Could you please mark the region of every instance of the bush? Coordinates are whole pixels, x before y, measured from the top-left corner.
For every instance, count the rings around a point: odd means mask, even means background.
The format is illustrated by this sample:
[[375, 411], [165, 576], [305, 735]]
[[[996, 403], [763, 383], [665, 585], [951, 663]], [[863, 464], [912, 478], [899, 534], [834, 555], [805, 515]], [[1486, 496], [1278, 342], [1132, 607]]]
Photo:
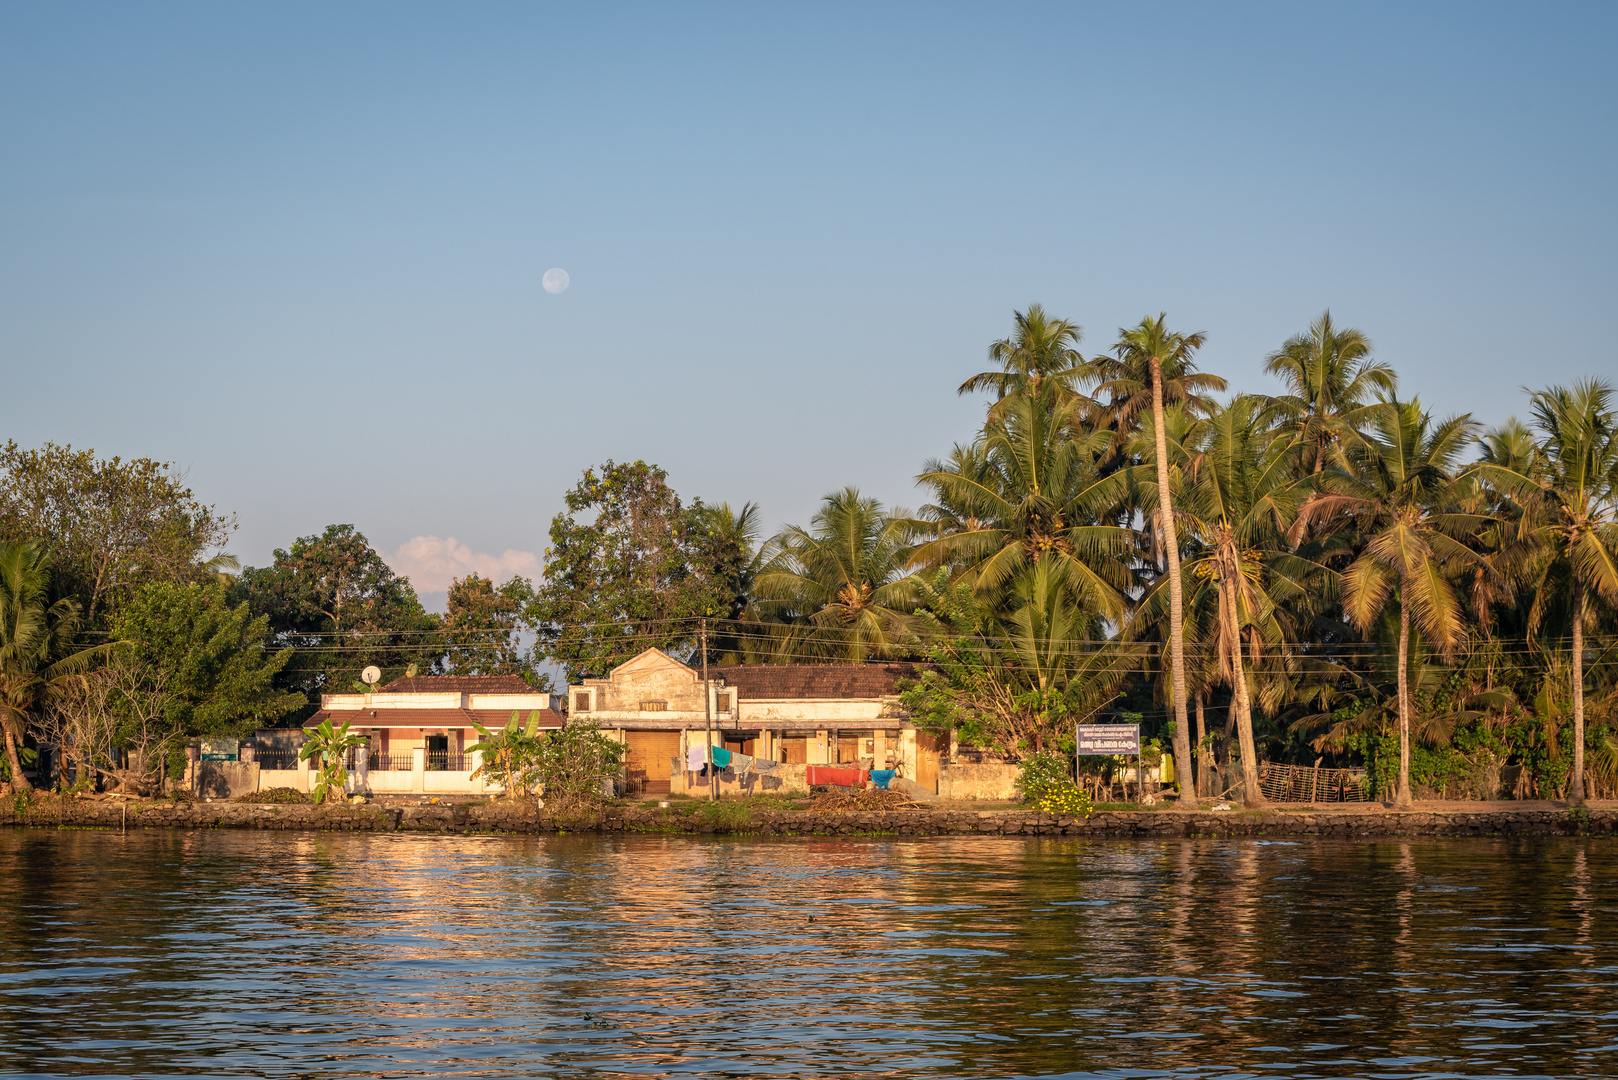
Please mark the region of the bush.
[[308, 795], [286, 787], [276, 787], [257, 792], [241, 795], [231, 801], [238, 803], [253, 804], [307, 804], [313, 801]]
[[1046, 787], [1035, 803], [1041, 812], [1057, 814], [1089, 817], [1093, 810], [1093, 804], [1089, 794], [1070, 781], [1064, 780]]
[[1030, 756], [1023, 761], [1016, 785], [1025, 802], [1038, 802], [1047, 791], [1059, 785], [1066, 784], [1071, 785], [1070, 773], [1066, 757], [1047, 751]]

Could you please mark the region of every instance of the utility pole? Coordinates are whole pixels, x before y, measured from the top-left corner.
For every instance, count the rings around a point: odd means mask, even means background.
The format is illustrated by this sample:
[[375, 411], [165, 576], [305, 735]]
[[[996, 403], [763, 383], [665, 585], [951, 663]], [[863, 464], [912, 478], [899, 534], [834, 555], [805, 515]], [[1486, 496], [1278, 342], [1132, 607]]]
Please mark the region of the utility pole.
[[712, 737], [713, 733], [713, 722], [711, 688], [709, 681], [706, 618], [701, 618], [700, 623], [700, 647], [702, 655], [702, 666], [707, 737], [707, 747], [706, 754], [710, 784], [710, 801], [717, 800], [717, 773], [715, 768]]

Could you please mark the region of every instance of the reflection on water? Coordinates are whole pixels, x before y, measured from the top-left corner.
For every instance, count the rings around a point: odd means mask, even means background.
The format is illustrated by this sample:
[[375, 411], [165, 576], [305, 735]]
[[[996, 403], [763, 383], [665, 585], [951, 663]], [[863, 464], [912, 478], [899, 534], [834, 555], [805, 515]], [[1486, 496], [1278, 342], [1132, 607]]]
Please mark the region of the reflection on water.
[[981, 839], [734, 841], [681, 838], [526, 838], [11, 831], [0, 836], [0, 1073], [413, 1076], [417, 1075], [1118, 1076], [1453, 1076], [1618, 1074], [1618, 847], [1610, 840], [1392, 842], [1104, 841]]

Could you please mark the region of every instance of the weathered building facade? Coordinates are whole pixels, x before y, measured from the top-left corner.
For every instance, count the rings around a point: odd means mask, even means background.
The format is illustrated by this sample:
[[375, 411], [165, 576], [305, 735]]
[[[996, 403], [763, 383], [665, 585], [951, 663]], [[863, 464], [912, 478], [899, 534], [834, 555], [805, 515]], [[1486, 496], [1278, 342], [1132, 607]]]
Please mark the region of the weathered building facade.
[[940, 748], [930, 736], [916, 730], [897, 706], [898, 681], [915, 674], [912, 664], [757, 665], [710, 668], [706, 703], [701, 673], [658, 649], [649, 649], [602, 677], [569, 688], [569, 718], [592, 720], [626, 744], [629, 790], [649, 794], [684, 791], [693, 749], [705, 746], [711, 709], [714, 745], [767, 761], [797, 765], [861, 764], [866, 768], [897, 768], [900, 775], [934, 792], [938, 788]]

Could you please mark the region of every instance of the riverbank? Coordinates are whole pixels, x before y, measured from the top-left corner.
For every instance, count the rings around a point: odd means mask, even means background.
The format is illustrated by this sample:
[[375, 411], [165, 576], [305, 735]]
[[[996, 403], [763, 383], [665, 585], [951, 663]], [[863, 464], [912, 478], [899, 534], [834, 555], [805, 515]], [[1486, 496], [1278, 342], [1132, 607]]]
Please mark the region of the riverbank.
[[977, 810], [959, 805], [900, 810], [836, 812], [752, 807], [740, 802], [692, 803], [662, 807], [614, 804], [586, 815], [562, 815], [530, 803], [433, 804], [409, 806], [349, 805], [294, 805], [97, 801], [55, 797], [0, 802], [0, 827], [124, 829], [221, 829], [443, 833], [543, 833], [580, 832], [688, 835], [823, 836], [846, 835], [952, 836], [967, 835], [1071, 836], [1118, 838], [1331, 836], [1360, 837], [1618, 835], [1618, 806], [1607, 803], [1576, 810], [1551, 804], [1458, 806], [1452, 803], [1397, 812], [1374, 806], [1331, 811], [1312, 808], [1183, 812], [1171, 810], [1097, 811], [1088, 818], [1023, 810]]

